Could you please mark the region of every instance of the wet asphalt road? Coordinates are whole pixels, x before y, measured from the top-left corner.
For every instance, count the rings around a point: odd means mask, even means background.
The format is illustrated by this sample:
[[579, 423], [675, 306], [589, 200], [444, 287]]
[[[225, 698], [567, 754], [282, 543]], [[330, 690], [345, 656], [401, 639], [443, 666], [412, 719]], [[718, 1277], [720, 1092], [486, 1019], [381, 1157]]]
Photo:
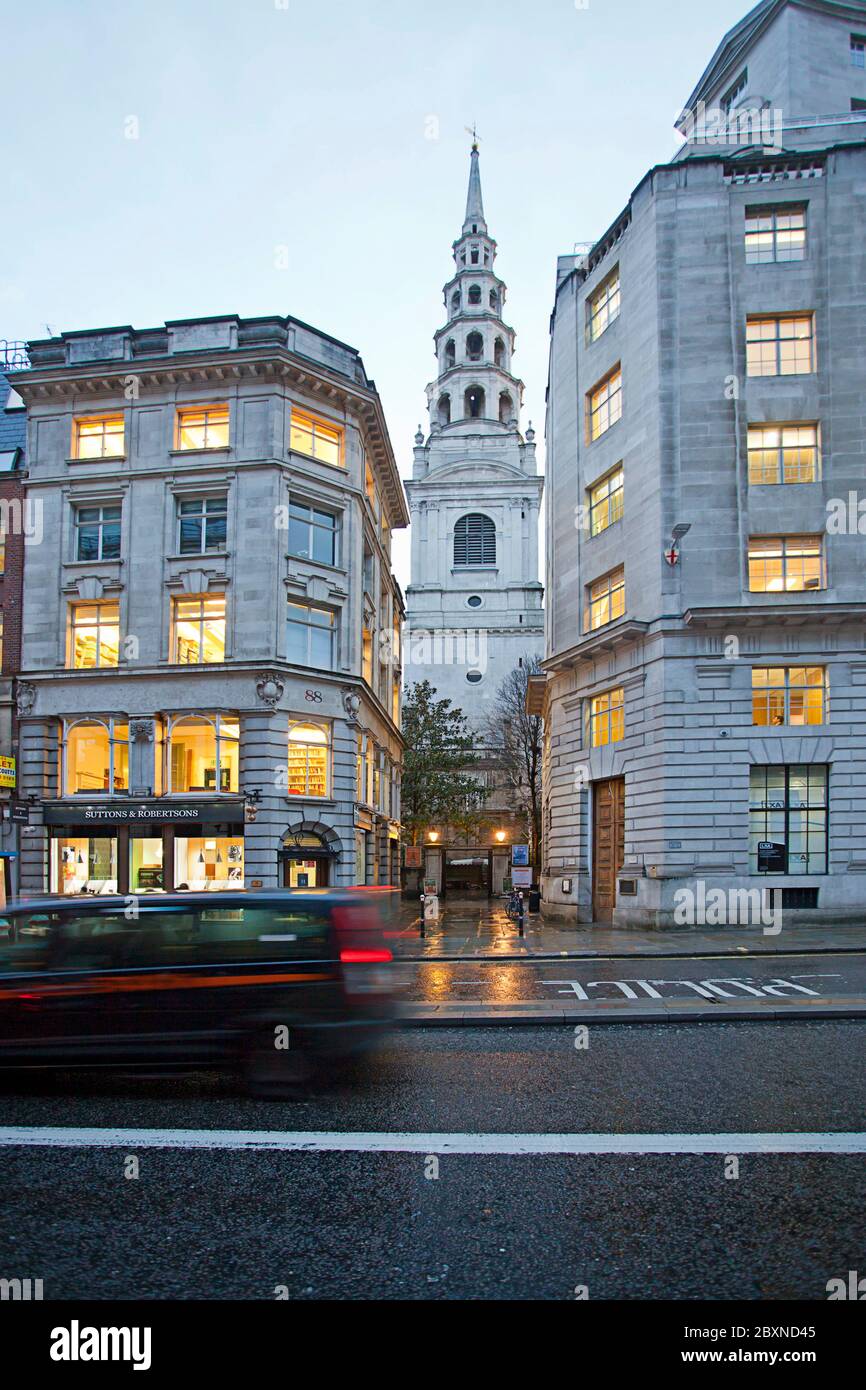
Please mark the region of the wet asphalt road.
[[[866, 1267], [866, 1210], [862, 1156], [742, 1156], [737, 1180], [725, 1179], [723, 1156], [442, 1156], [434, 1179], [424, 1154], [139, 1151], [139, 1178], [124, 1178], [125, 1150], [22, 1149], [1, 1148], [0, 1277], [43, 1278], [46, 1298], [272, 1298], [280, 1285], [294, 1298], [573, 1298], [576, 1285], [587, 1285], [590, 1298], [825, 1299], [827, 1279]], [[203, 1074], [175, 1080], [76, 1075], [0, 1084], [0, 1124], [316, 1131], [693, 1133], [866, 1130], [866, 1025], [859, 1023], [760, 1023], [591, 1028], [588, 1051], [576, 1051], [570, 1028], [425, 1029], [396, 1036], [362, 1074], [296, 1103], [251, 1102], [225, 1077]]]
[[404, 985], [404, 999], [434, 1003], [516, 1003], [540, 1000], [552, 1004], [608, 999], [704, 999], [720, 1003], [753, 999], [858, 997], [866, 998], [866, 954], [806, 954], [796, 955], [737, 957], [566, 960], [549, 962], [480, 960], [475, 961], [402, 963], [398, 966]]

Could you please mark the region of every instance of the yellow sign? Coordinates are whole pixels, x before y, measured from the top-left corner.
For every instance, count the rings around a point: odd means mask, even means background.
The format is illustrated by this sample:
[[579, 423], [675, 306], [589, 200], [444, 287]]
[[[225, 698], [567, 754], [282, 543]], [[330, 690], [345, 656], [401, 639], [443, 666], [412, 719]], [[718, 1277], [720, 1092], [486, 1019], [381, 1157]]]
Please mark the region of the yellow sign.
[[14, 757], [0, 755], [0, 788], [15, 788], [16, 784], [16, 765]]

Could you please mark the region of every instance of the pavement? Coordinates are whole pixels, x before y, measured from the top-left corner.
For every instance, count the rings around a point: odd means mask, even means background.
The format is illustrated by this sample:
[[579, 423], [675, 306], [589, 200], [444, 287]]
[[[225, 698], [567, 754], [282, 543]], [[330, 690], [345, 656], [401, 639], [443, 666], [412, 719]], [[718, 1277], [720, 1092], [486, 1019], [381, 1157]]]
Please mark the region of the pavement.
[[[178, 1079], [76, 1073], [0, 1082], [3, 1125], [27, 1127], [28, 1138], [0, 1137], [5, 1196], [0, 1211], [0, 1278], [44, 1279], [44, 1299], [526, 1300], [783, 1300], [826, 1301], [828, 1281], [865, 1270], [866, 1216], [863, 1189], [866, 1027], [857, 1022], [738, 1023], [591, 1030], [588, 1047], [577, 1048], [567, 1031], [535, 1028], [423, 1030], [394, 1037], [360, 1072], [289, 1103], [246, 1098], [229, 1078], [202, 1072]], [[595, 1335], [592, 1321], [576, 1325], [584, 1342]], [[254, 1145], [261, 1133], [276, 1136], [269, 1150]], [[749, 1324], [775, 1321], [757, 1308]]]
[[499, 903], [482, 899], [447, 902], [436, 925], [428, 924], [422, 937], [416, 904], [403, 904], [389, 936], [402, 973], [400, 1018], [405, 1026], [575, 1025], [592, 1022], [708, 1022], [722, 1016], [732, 1021], [765, 1020], [866, 1018], [866, 926], [845, 924], [826, 927], [785, 922], [775, 936], [752, 926], [638, 931], [599, 926], [554, 927], [538, 917], [527, 917], [524, 938]]
[[481, 959], [629, 958], [635, 956], [685, 956], [736, 954], [816, 953], [866, 950], [866, 910], [862, 924], [817, 925], [797, 924], [796, 915], [789, 912], [778, 933], [770, 934], [761, 926], [690, 927], [649, 930], [618, 928], [603, 924], [555, 925], [536, 914], [526, 916], [524, 937], [520, 937], [516, 924], [507, 916], [502, 901], [485, 897], [444, 900], [437, 924], [427, 924], [421, 935], [421, 917], [417, 903], [403, 901], [390, 934], [395, 955], [405, 961]]

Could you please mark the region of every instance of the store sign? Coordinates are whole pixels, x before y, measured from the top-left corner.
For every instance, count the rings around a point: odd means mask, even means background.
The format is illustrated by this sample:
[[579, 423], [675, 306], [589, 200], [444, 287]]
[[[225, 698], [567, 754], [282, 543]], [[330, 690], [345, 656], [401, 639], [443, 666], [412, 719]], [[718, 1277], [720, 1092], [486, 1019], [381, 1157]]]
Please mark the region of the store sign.
[[515, 867], [512, 871], [512, 883], [515, 888], [527, 888], [531, 887], [532, 879], [532, 873], [531, 868], [527, 868]]
[[0, 758], [0, 788], [9, 788], [14, 789], [16, 785], [16, 762], [14, 757], [3, 755]]
[[420, 846], [415, 846], [407, 845], [405, 848], [405, 864], [406, 868], [420, 868], [422, 861], [422, 852]]
[[769, 842], [758, 842], [758, 872], [785, 873], [787, 868], [784, 844]]
[[242, 824], [244, 819], [243, 803], [239, 801], [225, 803], [212, 801], [177, 803], [159, 800], [149, 801], [120, 801], [112, 799], [110, 803], [81, 803], [67, 802], [44, 805], [44, 823], [50, 825], [112, 825], [147, 824], [159, 827], [170, 825], [197, 827], [212, 824]]
[[529, 845], [514, 845], [512, 848], [512, 864], [516, 866], [529, 866]]
[[25, 823], [29, 823], [29, 805], [25, 802], [13, 801], [9, 803], [9, 812], [10, 820], [14, 822]]

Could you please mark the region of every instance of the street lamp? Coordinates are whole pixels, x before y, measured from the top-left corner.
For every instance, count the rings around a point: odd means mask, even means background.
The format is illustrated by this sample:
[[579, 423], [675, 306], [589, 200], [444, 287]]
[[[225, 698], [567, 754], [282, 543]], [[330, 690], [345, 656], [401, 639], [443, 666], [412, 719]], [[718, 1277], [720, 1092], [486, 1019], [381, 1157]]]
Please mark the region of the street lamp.
[[435, 831], [430, 831], [428, 837], [430, 841], [434, 843], [438, 841], [439, 837], [439, 832]]
[[503, 843], [506, 838], [506, 831], [500, 830], [495, 833], [495, 838], [499, 843]]

